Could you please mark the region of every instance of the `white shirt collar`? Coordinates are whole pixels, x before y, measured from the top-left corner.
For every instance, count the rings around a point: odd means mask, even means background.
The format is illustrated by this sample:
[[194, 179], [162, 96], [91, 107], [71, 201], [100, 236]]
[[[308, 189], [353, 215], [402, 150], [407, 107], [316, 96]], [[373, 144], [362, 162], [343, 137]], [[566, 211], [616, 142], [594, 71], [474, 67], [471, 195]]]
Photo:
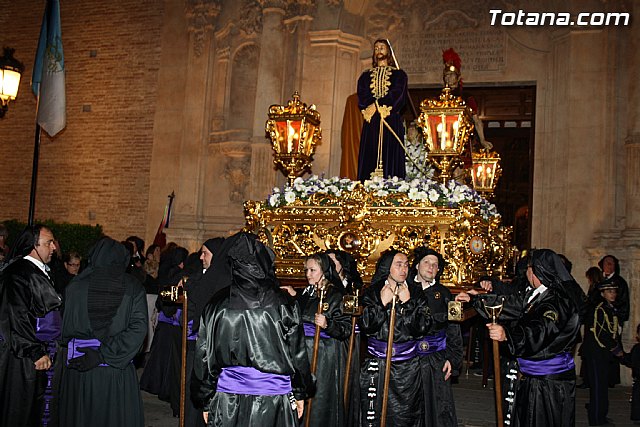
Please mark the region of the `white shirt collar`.
[[544, 293], [547, 289], [548, 288], [544, 285], [542, 284], [533, 290], [533, 292], [528, 299], [527, 303], [530, 303], [535, 297]]
[[27, 255], [23, 258], [30, 261], [38, 267], [43, 273], [49, 277], [49, 267], [40, 260], [32, 257], [29, 255]]
[[436, 281], [435, 277], [431, 282], [427, 282], [426, 284], [420, 280], [418, 275], [416, 275], [414, 279], [415, 282], [421, 284], [423, 289], [425, 289], [435, 285]]

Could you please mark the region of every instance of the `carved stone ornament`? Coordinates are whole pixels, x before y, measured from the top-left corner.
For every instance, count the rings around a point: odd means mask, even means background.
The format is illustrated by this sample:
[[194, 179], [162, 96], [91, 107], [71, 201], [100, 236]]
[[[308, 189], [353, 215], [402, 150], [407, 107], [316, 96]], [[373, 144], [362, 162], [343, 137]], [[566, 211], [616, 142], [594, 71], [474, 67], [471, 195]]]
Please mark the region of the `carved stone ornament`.
[[214, 30], [215, 18], [219, 15], [221, 8], [221, 0], [186, 0], [185, 9], [185, 13], [188, 20], [188, 31], [193, 34], [194, 46], [194, 53], [198, 58], [202, 54], [207, 32]]
[[230, 186], [229, 198], [231, 202], [242, 204], [246, 200], [245, 191], [249, 186], [250, 174], [250, 144], [242, 142], [225, 142], [220, 145], [221, 151], [227, 158], [223, 174], [225, 179], [229, 182]]
[[246, 0], [242, 8], [243, 13], [240, 16], [237, 24], [239, 29], [243, 31], [248, 35], [256, 33], [257, 34], [261, 33], [262, 29], [262, 8], [263, 10], [262, 2], [258, 0]]

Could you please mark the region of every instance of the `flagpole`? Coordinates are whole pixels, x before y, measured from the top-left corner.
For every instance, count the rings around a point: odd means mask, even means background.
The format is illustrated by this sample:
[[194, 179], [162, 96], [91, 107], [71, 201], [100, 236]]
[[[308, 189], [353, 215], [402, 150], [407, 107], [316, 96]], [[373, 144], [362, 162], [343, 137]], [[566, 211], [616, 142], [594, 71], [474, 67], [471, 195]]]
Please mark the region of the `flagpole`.
[[34, 142], [34, 150], [31, 182], [30, 197], [28, 219], [28, 225], [31, 226], [34, 224], [35, 200], [36, 196], [37, 182], [39, 159], [40, 143], [41, 131], [41, 127], [37, 122], [36, 124]]

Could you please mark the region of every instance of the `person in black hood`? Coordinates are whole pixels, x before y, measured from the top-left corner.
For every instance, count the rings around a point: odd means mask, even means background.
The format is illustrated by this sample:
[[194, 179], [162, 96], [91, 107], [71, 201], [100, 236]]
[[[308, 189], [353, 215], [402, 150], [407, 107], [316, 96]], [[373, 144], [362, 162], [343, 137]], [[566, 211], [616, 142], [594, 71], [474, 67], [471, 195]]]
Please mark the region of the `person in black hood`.
[[[361, 403], [361, 419], [364, 426], [371, 422], [375, 427], [380, 424], [388, 339], [390, 331], [390, 321], [393, 295], [398, 298], [395, 308], [395, 324], [393, 337], [392, 362], [390, 369], [390, 383], [388, 399], [387, 425], [414, 427], [424, 426], [423, 389], [421, 381], [416, 381], [420, 376], [420, 365], [417, 350], [417, 339], [421, 334], [421, 324], [428, 328], [429, 314], [420, 308], [419, 301], [421, 290], [419, 286], [407, 282], [409, 263], [407, 255], [393, 248], [383, 253], [377, 263], [375, 272], [369, 287], [365, 289], [362, 300], [363, 313], [359, 320], [359, 325], [362, 333], [366, 334], [368, 342], [367, 354], [360, 373]], [[419, 316], [425, 316], [424, 323], [419, 320]]]
[[[522, 377], [519, 381], [515, 399], [516, 421], [518, 426], [575, 426], [575, 365], [572, 352], [579, 335], [580, 321], [580, 311], [586, 297], [555, 252], [549, 249], [538, 249], [531, 252], [527, 275], [531, 287], [524, 296], [498, 296], [474, 297], [474, 306], [480, 315], [487, 318], [482, 301], [488, 306], [496, 306], [502, 298], [504, 306], [497, 324], [487, 324], [490, 338], [505, 343], [510, 354], [517, 358]], [[455, 300], [470, 301], [470, 295], [466, 293], [459, 293]]]
[[211, 425], [240, 426], [252, 425], [293, 427], [298, 425], [298, 419], [302, 414], [304, 400], [313, 394], [313, 384], [304, 339], [301, 316], [298, 308], [279, 287], [274, 268], [274, 254], [252, 234], [241, 232], [226, 239], [219, 253], [215, 256], [212, 268], [217, 278], [214, 297], [203, 311], [196, 346], [191, 388], [192, 400]]
[[[321, 252], [306, 257], [304, 263], [308, 285], [303, 292], [296, 296], [302, 315], [307, 351], [311, 362], [317, 325], [320, 336], [317, 355], [316, 384], [316, 395], [312, 402], [310, 416], [310, 426], [344, 426], [346, 421], [343, 399], [344, 394], [343, 383], [346, 367], [347, 349], [345, 344], [351, 333], [350, 316], [343, 312], [342, 305], [345, 289], [333, 263], [327, 254]], [[317, 312], [322, 298], [321, 313]]]
[[[182, 341], [182, 330], [181, 326], [182, 310], [178, 304], [158, 297], [155, 304], [158, 312], [157, 325], [154, 332], [150, 350], [140, 382], [141, 389], [157, 395], [159, 399], [170, 403], [174, 417], [179, 415], [180, 397], [180, 376]], [[164, 289], [177, 285], [186, 275], [184, 268], [188, 255], [187, 249], [178, 246], [162, 253], [158, 275], [159, 292]]]
[[[348, 400], [345, 407], [346, 415], [346, 426], [360, 426], [360, 350], [361, 344], [359, 329], [357, 326], [358, 315], [352, 313], [351, 318], [352, 325], [351, 330], [352, 335], [349, 340], [349, 346], [353, 342], [351, 360], [351, 365], [348, 382]], [[363, 281], [357, 269], [357, 262], [353, 256], [349, 253], [338, 249], [330, 249], [325, 252], [333, 261], [338, 274], [346, 291], [347, 295], [362, 295]], [[358, 301], [360, 303], [361, 299], [359, 297]]]
[[141, 283], [126, 271], [130, 257], [127, 249], [120, 243], [105, 236], [90, 250], [88, 267], [71, 281], [67, 288], [62, 333], [62, 343], [67, 348], [66, 366], [63, 373], [60, 391], [60, 425], [67, 427], [94, 426], [110, 426], [139, 427], [144, 426], [144, 412], [135, 367], [132, 360], [141, 348], [147, 331], [147, 307], [145, 291]]
[[48, 264], [56, 247], [52, 231], [44, 225], [28, 226], [15, 242], [9, 255], [9, 262], [2, 272], [0, 278], [0, 408], [0, 426], [39, 426], [43, 415], [44, 403], [43, 395], [47, 380], [46, 372], [52, 364], [45, 342], [37, 336], [38, 321], [61, 306], [61, 299], [56, 292], [50, 277]]

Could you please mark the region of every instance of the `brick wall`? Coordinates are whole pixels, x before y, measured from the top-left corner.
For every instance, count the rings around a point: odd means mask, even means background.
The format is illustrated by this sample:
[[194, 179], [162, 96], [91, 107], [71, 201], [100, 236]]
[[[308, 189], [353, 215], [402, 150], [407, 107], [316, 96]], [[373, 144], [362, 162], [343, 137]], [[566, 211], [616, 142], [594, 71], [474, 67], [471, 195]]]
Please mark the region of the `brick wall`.
[[[145, 234], [158, 73], [163, 7], [163, 0], [61, 0], [62, 34], [66, 73], [67, 127], [52, 139], [43, 133], [42, 139], [35, 214], [35, 218], [88, 224], [101, 224], [106, 233], [120, 240], [131, 234]], [[5, 118], [0, 120], [0, 219], [27, 220], [33, 155], [36, 102], [29, 85], [45, 1], [6, 1], [0, 9], [0, 45], [16, 48], [14, 56], [24, 63], [26, 69], [21, 82], [17, 100], [11, 103]]]

